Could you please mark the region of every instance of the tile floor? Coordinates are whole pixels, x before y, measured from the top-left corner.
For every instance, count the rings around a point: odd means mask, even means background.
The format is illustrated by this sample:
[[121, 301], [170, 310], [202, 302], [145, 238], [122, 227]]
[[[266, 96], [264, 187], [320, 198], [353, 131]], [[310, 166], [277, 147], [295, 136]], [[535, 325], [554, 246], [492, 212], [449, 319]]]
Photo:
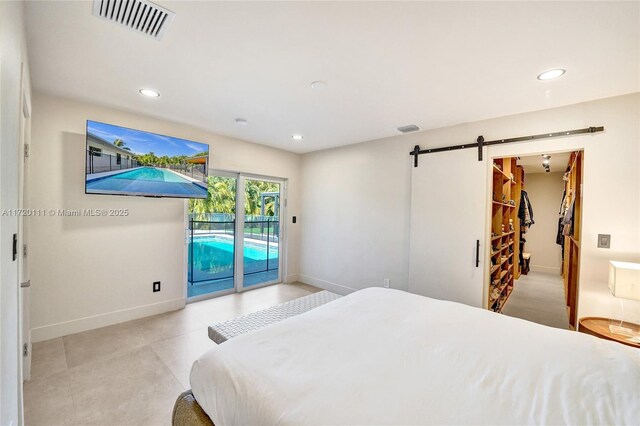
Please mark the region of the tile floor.
[[503, 314], [562, 329], [570, 329], [565, 303], [564, 286], [561, 275], [531, 271], [527, 275], [523, 275], [515, 282], [513, 292], [503, 308]]
[[262, 309], [318, 291], [315, 287], [298, 283], [274, 285], [238, 294], [234, 294], [191, 304], [181, 310], [37, 343], [33, 344], [31, 380], [24, 384], [25, 425], [170, 425], [174, 400], [184, 390], [189, 389], [189, 373], [192, 362], [204, 352], [215, 345], [207, 336], [207, 325]]

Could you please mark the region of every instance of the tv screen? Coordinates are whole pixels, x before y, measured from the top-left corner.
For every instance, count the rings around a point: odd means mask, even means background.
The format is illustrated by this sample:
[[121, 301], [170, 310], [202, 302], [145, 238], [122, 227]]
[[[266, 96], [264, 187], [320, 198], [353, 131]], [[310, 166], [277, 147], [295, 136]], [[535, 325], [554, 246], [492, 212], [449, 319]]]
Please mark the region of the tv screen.
[[207, 198], [208, 145], [178, 138], [88, 120], [86, 131], [86, 166], [85, 193], [90, 194], [188, 198]]

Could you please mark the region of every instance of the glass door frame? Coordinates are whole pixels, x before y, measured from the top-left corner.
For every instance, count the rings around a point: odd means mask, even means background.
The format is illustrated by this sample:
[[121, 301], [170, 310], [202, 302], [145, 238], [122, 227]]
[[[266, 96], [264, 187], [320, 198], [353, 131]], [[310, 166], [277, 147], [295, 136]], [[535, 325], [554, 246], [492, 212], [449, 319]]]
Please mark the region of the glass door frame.
[[[191, 303], [218, 297], [235, 293], [239, 293], [283, 282], [286, 251], [286, 225], [287, 189], [288, 179], [255, 174], [212, 169], [208, 169], [208, 176], [218, 176], [236, 179], [236, 207], [234, 233], [234, 288], [196, 296], [188, 297], [189, 243], [190, 245], [189, 216], [188, 202], [185, 202], [185, 227], [186, 233], [185, 237], [184, 264], [184, 280], [185, 284], [184, 293], [186, 303]], [[245, 213], [244, 207], [245, 199], [245, 188], [246, 180], [256, 180], [280, 184], [279, 210], [278, 274], [277, 279], [244, 287], [244, 239]]]
[[262, 283], [252, 285], [248, 287], [244, 288], [244, 255], [240, 260], [236, 256], [235, 269], [235, 286], [238, 293], [280, 283], [283, 281], [283, 270], [285, 250], [284, 244], [286, 233], [283, 217], [286, 217], [285, 213], [286, 205], [286, 188], [287, 180], [285, 179], [245, 173], [239, 173], [237, 187], [243, 190], [237, 190], [236, 199], [238, 205], [242, 206], [242, 221], [238, 220], [238, 208], [236, 207], [236, 241], [235, 252], [244, 254], [244, 232], [246, 215], [244, 210], [245, 196], [246, 180], [256, 180], [275, 183], [279, 184], [279, 205], [278, 209], [279, 215], [278, 219], [279, 227], [278, 256], [278, 275], [276, 279]]
[[233, 279], [234, 283], [234, 287], [232, 288], [213, 292], [191, 297], [188, 296], [189, 280], [188, 276], [190, 267], [189, 262], [190, 238], [189, 207], [188, 202], [185, 202], [185, 227], [186, 233], [185, 237], [184, 270], [184, 282], [185, 280], [184, 296], [187, 304], [236, 293], [237, 288], [236, 273], [236, 268], [237, 260], [236, 253], [237, 247], [238, 217], [237, 213], [239, 180], [241, 174], [227, 171], [208, 169], [208, 176], [215, 176], [236, 179], [236, 195], [235, 199], [236, 205], [236, 212], [234, 216], [234, 275]]

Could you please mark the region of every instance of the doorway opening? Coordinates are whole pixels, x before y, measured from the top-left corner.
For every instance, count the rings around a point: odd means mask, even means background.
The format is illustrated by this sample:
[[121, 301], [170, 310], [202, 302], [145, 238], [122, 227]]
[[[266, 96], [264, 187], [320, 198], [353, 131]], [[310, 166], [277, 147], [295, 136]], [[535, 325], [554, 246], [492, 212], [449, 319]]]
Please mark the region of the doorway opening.
[[208, 178], [208, 195], [206, 199], [193, 199], [189, 201], [187, 239], [187, 297], [193, 301], [264, 286], [281, 282], [282, 237], [281, 232], [281, 201], [284, 197], [284, 180], [273, 178], [258, 177], [237, 173], [213, 172]]
[[570, 152], [514, 157], [495, 158], [493, 166], [490, 246], [489, 289], [487, 299], [488, 309], [508, 315], [563, 329], [575, 329], [577, 320], [578, 279], [582, 208], [583, 151]]

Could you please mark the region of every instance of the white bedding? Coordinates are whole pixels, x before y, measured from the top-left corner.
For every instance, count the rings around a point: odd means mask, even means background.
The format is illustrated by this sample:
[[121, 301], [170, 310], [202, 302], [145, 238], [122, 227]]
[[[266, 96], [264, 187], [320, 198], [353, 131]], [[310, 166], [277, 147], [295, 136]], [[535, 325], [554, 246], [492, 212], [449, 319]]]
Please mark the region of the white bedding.
[[357, 292], [298, 316], [230, 340], [201, 356], [193, 365], [190, 378], [194, 396], [216, 425], [303, 424], [339, 425], [402, 424], [638, 424], [640, 420], [640, 350], [579, 333], [555, 329], [451, 302], [440, 301], [395, 290], [372, 288]]

